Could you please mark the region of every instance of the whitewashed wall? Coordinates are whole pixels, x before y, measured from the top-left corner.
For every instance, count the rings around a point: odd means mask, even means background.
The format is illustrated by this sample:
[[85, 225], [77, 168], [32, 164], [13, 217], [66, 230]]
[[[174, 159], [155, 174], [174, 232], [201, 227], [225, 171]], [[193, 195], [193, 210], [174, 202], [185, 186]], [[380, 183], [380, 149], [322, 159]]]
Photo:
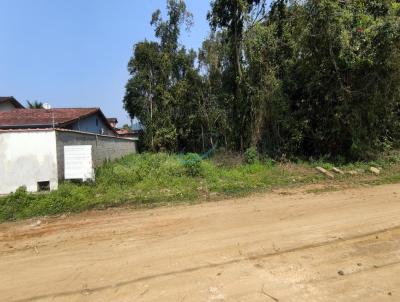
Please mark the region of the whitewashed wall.
[[50, 181], [50, 188], [53, 190], [58, 188], [58, 182], [56, 137], [54, 129], [47, 131], [31, 131], [0, 132], [0, 194], [7, 194], [14, 191], [19, 187], [25, 185], [29, 191], [37, 191], [37, 183], [43, 181]]

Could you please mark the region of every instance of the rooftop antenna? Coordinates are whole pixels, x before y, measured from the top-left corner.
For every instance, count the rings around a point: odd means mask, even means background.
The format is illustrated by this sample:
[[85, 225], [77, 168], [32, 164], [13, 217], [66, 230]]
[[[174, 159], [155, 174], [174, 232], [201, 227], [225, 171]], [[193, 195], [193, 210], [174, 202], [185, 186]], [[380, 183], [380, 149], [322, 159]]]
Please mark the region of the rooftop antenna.
[[[51, 110], [52, 108], [50, 104], [48, 103], [44, 103], [43, 106], [44, 109], [47, 110]], [[54, 112], [53, 110], [51, 111], [52, 117], [52, 126], [54, 130], [55, 127], [55, 121], [54, 116]]]
[[51, 105], [47, 103], [44, 103], [43, 105], [43, 109], [50, 110], [51, 109]]

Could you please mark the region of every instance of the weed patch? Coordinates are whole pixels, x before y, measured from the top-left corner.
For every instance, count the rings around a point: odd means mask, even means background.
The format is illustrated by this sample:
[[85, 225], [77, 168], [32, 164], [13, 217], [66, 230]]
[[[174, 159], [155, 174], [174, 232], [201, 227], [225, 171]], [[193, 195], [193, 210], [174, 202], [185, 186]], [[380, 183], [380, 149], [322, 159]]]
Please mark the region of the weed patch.
[[[315, 166], [319, 165], [329, 169], [338, 164], [319, 161], [318, 162], [278, 163], [269, 159], [243, 163], [236, 157], [233, 164], [224, 156], [218, 155], [211, 159], [204, 160], [193, 154], [185, 156], [186, 161], [182, 161], [182, 157], [163, 153], [151, 154], [144, 154], [133, 154], [116, 161], [106, 163], [96, 171], [96, 183], [81, 184], [66, 182], [60, 184], [57, 191], [42, 193], [28, 193], [25, 188], [20, 188], [14, 193], [0, 198], [0, 221], [18, 220], [32, 217], [82, 211], [92, 209], [101, 209], [118, 206], [153, 207], [158, 205], [205, 200], [221, 199], [232, 196], [242, 196], [254, 192], [260, 192], [280, 187], [295, 186], [306, 184], [329, 182], [328, 188], [334, 186], [367, 184], [371, 185], [400, 182], [400, 156], [396, 153], [383, 156], [373, 162], [353, 163], [339, 165], [344, 172], [353, 170], [366, 171], [356, 177], [349, 175], [336, 175], [335, 180], [327, 180], [315, 170]], [[368, 171], [369, 166], [375, 166], [383, 168], [381, 176], [371, 175]]]

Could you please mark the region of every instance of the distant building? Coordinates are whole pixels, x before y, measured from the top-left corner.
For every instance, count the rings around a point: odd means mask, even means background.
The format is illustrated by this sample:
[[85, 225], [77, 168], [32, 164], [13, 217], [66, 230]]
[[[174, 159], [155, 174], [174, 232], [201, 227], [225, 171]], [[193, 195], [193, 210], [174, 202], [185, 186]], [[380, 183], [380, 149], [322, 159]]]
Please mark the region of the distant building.
[[22, 109], [25, 107], [19, 103], [14, 97], [10, 96], [8, 97], [0, 97], [0, 112], [9, 111], [17, 109]]
[[131, 127], [126, 128], [124, 125], [124, 128], [118, 128], [117, 126], [118, 122], [117, 118], [108, 118], [107, 120], [117, 133], [119, 137], [129, 138], [134, 139], [138, 139], [140, 132], [141, 131], [136, 131], [133, 128], [134, 125]]
[[138, 136], [133, 130], [129, 129], [117, 129], [118, 136], [126, 138], [138, 138]]
[[117, 118], [107, 118], [108, 121], [113, 128], [117, 128], [116, 127], [118, 123], [118, 122]]

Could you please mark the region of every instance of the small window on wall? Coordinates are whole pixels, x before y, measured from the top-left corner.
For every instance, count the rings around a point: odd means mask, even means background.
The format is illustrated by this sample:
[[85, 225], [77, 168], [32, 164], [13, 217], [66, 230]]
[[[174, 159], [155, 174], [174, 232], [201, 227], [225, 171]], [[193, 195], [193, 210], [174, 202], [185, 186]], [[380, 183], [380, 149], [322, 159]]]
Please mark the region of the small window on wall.
[[98, 119], [96, 117], [96, 126], [98, 126]]
[[48, 181], [41, 181], [37, 183], [37, 188], [39, 192], [42, 191], [50, 191], [50, 182]]

